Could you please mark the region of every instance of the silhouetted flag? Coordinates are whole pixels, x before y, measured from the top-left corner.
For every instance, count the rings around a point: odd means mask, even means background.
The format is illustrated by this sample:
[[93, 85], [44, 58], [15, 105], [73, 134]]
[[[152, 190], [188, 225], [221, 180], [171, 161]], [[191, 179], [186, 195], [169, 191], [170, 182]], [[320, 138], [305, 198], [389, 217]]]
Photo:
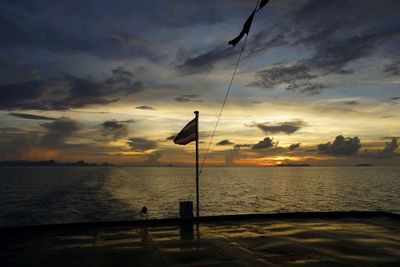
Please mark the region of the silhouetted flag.
[[270, 0], [261, 0], [260, 5], [259, 3], [259, 7], [257, 11], [258, 11], [264, 7], [269, 1]]
[[196, 141], [197, 136], [196, 135], [197, 122], [197, 118], [195, 118], [186, 125], [179, 133], [175, 138], [174, 141], [175, 144], [184, 145], [185, 145], [191, 142]]
[[236, 37], [227, 43], [234, 46], [238, 43], [239, 43], [242, 38], [243, 38], [244, 34], [249, 34], [250, 29], [255, 13], [256, 12], [257, 12], [270, 2], [268, 1], [270, 0], [261, 0], [260, 5], [259, 3], [258, 9], [256, 8], [248, 18], [246, 21], [240, 34]]
[[248, 18], [244, 24], [243, 28], [240, 34], [232, 40], [227, 43], [234, 46], [243, 38], [244, 34], [248, 34], [254, 17], [256, 10], [254, 10], [250, 16]]

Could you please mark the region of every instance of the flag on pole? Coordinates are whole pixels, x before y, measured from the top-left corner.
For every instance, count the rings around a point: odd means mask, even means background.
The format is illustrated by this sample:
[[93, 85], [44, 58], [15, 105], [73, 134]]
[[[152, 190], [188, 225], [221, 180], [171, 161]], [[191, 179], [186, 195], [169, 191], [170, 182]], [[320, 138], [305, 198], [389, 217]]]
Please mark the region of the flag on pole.
[[184, 145], [185, 145], [191, 142], [196, 141], [197, 137], [197, 126], [198, 120], [199, 119], [195, 118], [187, 124], [179, 133], [175, 138], [174, 141], [175, 144]]
[[258, 6], [251, 14], [247, 19], [243, 26], [242, 30], [239, 35], [227, 43], [234, 46], [236, 46], [236, 44], [240, 42], [240, 41], [246, 33], [248, 36], [254, 17], [255, 13], [257, 12], [265, 6], [269, 1], [270, 0], [261, 0], [261, 1]]

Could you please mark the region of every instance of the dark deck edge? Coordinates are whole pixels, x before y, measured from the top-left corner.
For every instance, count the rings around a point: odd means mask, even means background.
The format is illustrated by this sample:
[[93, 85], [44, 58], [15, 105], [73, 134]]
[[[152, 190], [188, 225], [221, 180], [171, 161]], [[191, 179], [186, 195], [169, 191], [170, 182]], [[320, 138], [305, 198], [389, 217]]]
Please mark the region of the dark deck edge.
[[0, 233], [29, 230], [55, 230], [65, 228], [92, 228], [107, 227], [130, 226], [143, 226], [144, 224], [148, 226], [167, 226], [178, 225], [182, 223], [194, 223], [198, 222], [203, 223], [211, 222], [214, 223], [232, 221], [238, 222], [242, 221], [268, 219], [274, 220], [275, 219], [334, 219], [357, 218], [385, 217], [400, 220], [400, 214], [383, 211], [335, 211], [333, 212], [300, 212], [278, 213], [256, 214], [219, 215], [215, 216], [203, 216], [198, 219], [197, 218], [189, 219], [172, 218], [160, 219], [151, 219], [146, 221], [140, 220], [107, 221], [101, 222], [91, 222], [73, 223], [25, 226], [9, 227], [0, 228]]

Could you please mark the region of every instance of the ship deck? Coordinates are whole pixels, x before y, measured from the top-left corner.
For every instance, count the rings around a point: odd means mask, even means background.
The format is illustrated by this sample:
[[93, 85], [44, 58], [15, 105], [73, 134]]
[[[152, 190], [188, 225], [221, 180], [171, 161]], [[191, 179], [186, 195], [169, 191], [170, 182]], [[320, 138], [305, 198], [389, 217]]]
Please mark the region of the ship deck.
[[144, 226], [144, 222], [134, 221], [37, 226], [0, 229], [0, 266], [189, 266], [400, 266], [400, 215], [382, 212], [337, 212], [335, 213], [307, 213], [201, 217], [199, 224], [189, 221], [183, 224], [179, 219], [149, 220]]

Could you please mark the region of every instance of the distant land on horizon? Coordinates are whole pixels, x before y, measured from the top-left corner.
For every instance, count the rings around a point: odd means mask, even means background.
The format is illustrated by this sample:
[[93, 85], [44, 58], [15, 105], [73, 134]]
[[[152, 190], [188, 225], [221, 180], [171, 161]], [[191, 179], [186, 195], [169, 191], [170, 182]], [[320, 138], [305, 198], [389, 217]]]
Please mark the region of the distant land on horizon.
[[[153, 166], [145, 165], [132, 165], [124, 164], [118, 165], [107, 162], [99, 163], [91, 163], [81, 160], [74, 162], [58, 162], [54, 160], [32, 161], [26, 160], [7, 160], [3, 161], [0, 161], [0, 167], [14, 166], [18, 167], [19, 166], [46, 167], [46, 166], [51, 167], [86, 167], [84, 166], [91, 167], [159, 167], [177, 167], [175, 168], [184, 167], [194, 167], [194, 165], [180, 165], [170, 164]], [[210, 166], [209, 167], [266, 167], [327, 167], [370, 167], [377, 166], [367, 163], [363, 163], [354, 165], [334, 166], [328, 166], [312, 165], [305, 163], [284, 163], [280, 164], [267, 166], [226, 166], [222, 165]]]
[[82, 160], [81, 160], [74, 162], [69, 162], [61, 163], [54, 160], [40, 161], [30, 161], [20, 160], [16, 160], [14, 161], [0, 161], [0, 166], [88, 166], [97, 167], [112, 166], [116, 166], [107, 162], [106, 162], [98, 164], [99, 163], [88, 163]]

